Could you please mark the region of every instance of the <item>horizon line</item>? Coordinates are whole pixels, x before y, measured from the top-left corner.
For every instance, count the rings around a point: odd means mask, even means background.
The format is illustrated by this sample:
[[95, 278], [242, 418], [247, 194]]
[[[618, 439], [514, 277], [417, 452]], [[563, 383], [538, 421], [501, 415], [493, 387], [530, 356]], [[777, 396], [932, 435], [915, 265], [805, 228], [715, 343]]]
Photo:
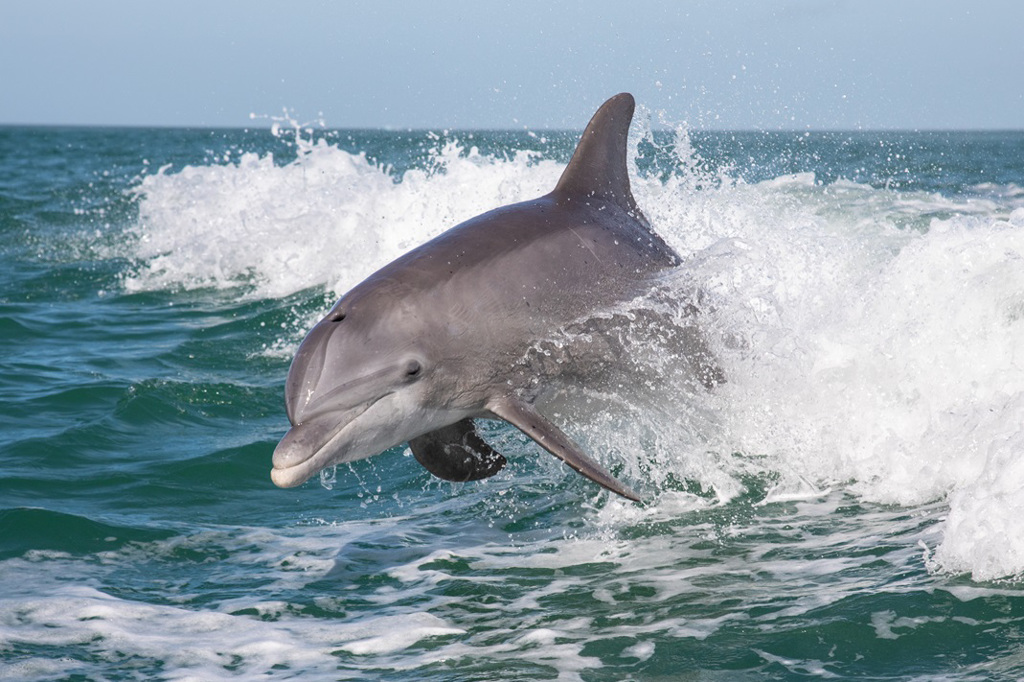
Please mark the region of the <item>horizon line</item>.
[[[875, 133], [889, 132], [896, 133], [1013, 133], [1024, 132], [1024, 128], [984, 127], [834, 127], [789, 127], [767, 128], [743, 127], [732, 128], [691, 126], [684, 121], [678, 125], [692, 132], [735, 133]], [[311, 129], [317, 132], [370, 132], [435, 134], [439, 132], [446, 135], [454, 133], [523, 133], [566, 134], [582, 132], [585, 126], [579, 128], [485, 127], [467, 127], [443, 126], [434, 127], [362, 126], [281, 126], [281, 130], [286, 132], [298, 129], [304, 132]], [[254, 126], [214, 124], [192, 125], [188, 124], [88, 123], [42, 123], [0, 122], [0, 129], [14, 129], [139, 130], [224, 131], [271, 131], [275, 124]], [[652, 126], [653, 131], [673, 131], [677, 129], [666, 125]]]

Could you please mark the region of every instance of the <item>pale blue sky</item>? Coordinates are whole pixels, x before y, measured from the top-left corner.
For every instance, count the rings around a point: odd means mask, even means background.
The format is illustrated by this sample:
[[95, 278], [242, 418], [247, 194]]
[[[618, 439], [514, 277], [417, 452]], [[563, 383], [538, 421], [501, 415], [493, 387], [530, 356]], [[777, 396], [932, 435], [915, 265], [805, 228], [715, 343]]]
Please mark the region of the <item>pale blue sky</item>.
[[250, 112], [274, 115], [288, 106], [301, 121], [322, 116], [330, 127], [455, 128], [579, 128], [604, 97], [628, 89], [649, 109], [698, 128], [778, 129], [933, 128], [1024, 128], [1024, 3], [1013, 0], [783, 0], [694, 2], [523, 0], [514, 3], [433, 1], [359, 2], [179, 0], [159, 3], [121, 0], [3, 0], [0, 4], [0, 123], [252, 126]]

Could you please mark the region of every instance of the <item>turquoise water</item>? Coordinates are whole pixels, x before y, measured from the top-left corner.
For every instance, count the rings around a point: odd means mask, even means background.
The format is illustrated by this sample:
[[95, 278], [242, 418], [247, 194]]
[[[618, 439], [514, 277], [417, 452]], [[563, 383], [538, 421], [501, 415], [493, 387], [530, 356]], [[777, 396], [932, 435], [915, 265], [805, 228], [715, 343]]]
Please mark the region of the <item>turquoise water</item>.
[[507, 428], [489, 424], [487, 435], [510, 456], [510, 467], [492, 479], [460, 486], [432, 479], [403, 448], [329, 472], [297, 489], [279, 490], [269, 482], [270, 454], [287, 427], [282, 392], [292, 352], [334, 298], [394, 257], [468, 216], [551, 189], [576, 140], [572, 133], [236, 130], [0, 128], [0, 680], [236, 679], [595, 680], [843, 678], [985, 680], [1024, 676], [1024, 182], [1024, 133], [721, 133], [645, 130], [641, 121], [633, 139], [634, 191], [641, 208], [686, 261], [676, 294], [700, 300], [705, 328], [730, 381], [715, 392], [696, 394], [664, 384], [591, 395], [562, 418], [570, 432], [646, 499], [640, 506], [610, 497]]

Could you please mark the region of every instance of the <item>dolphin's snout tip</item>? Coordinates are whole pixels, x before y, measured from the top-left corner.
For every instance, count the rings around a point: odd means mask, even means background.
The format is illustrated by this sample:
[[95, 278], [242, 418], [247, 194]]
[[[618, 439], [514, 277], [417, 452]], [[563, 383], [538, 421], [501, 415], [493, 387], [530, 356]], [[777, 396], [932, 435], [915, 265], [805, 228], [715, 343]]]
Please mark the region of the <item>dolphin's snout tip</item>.
[[286, 469], [274, 468], [271, 471], [271, 479], [274, 484], [281, 488], [290, 488], [295, 487], [303, 483], [306, 479], [296, 476], [294, 471], [290, 471]]
[[331, 462], [327, 457], [331, 452], [325, 449], [338, 427], [334, 420], [319, 420], [293, 426], [285, 435], [275, 448], [272, 458], [273, 468], [271, 472], [271, 478], [275, 485], [284, 488], [294, 487], [302, 484]]
[[275, 448], [272, 459], [273, 466], [275, 471], [291, 468], [309, 458], [310, 453], [306, 450], [297, 446], [296, 440], [293, 436], [293, 432], [290, 431], [279, 443]]
[[308, 448], [302, 446], [301, 439], [296, 438], [296, 430], [292, 429], [275, 448], [272, 459], [273, 467], [271, 471], [271, 479], [276, 486], [283, 488], [297, 487], [311, 476], [304, 474], [307, 468], [300, 465], [309, 460], [312, 454]]

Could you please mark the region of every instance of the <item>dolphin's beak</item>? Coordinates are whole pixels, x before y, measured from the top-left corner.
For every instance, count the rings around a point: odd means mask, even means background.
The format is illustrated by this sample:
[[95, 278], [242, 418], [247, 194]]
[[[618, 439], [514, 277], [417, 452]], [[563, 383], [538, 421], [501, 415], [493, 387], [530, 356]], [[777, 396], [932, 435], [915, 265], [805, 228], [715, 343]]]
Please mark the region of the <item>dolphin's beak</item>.
[[273, 468], [271, 474], [272, 481], [278, 486], [285, 488], [299, 486], [325, 466], [321, 461], [325, 458], [316, 456], [325, 451], [325, 447], [344, 424], [334, 419], [319, 419], [295, 426], [287, 433], [277, 446], [273, 454]]

